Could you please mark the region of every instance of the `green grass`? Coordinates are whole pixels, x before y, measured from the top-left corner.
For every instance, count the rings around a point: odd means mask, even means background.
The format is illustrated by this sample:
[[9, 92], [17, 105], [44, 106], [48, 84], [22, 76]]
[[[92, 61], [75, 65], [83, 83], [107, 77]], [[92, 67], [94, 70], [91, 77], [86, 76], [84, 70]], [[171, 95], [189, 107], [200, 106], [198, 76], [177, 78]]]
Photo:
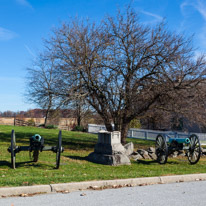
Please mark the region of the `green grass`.
[[[0, 126], [0, 187], [7, 186], [17, 186], [28, 185], [45, 184], [69, 182], [73, 182], [93, 180], [100, 180], [143, 177], [182, 174], [199, 173], [204, 173], [206, 170], [206, 158], [201, 158], [197, 165], [190, 165], [186, 158], [169, 159], [167, 164], [163, 165], [159, 165], [157, 162], [149, 160], [135, 162], [134, 160], [130, 166], [116, 166], [116, 167], [92, 163], [87, 161], [86, 158], [90, 152], [92, 152], [97, 141], [97, 135], [88, 134], [86, 133], [63, 131], [62, 134], [63, 145], [65, 150], [61, 157], [61, 164], [58, 170], [54, 169], [55, 165], [55, 153], [45, 151], [40, 154], [38, 163], [30, 162], [29, 152], [21, 152], [16, 155], [16, 165], [17, 169], [13, 170], [10, 166], [10, 153], [6, 152], [10, 144], [10, 135], [12, 129], [15, 129], [16, 135], [16, 141], [18, 146], [29, 146], [29, 137], [37, 133], [44, 137], [46, 145], [55, 146], [57, 142], [58, 130], [41, 129], [32, 127], [22, 127]], [[136, 149], [143, 148], [147, 148], [154, 145], [154, 142], [141, 140], [129, 139], [127, 140], [134, 143]]]

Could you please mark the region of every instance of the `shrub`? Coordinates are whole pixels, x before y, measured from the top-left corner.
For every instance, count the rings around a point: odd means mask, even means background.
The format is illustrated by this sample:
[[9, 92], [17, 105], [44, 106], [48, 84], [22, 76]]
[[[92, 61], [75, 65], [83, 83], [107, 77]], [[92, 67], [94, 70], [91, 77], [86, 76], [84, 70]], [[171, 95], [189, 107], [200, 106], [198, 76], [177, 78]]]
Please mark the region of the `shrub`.
[[45, 128], [50, 129], [56, 129], [59, 128], [55, 125], [46, 125]]
[[30, 119], [27, 121], [28, 125], [29, 126], [35, 126], [35, 122], [34, 119]]
[[79, 131], [84, 132], [85, 130], [83, 126], [75, 126], [73, 129], [73, 131]]
[[139, 128], [137, 129], [141, 128], [141, 125], [140, 120], [136, 119], [133, 119], [130, 123], [129, 128]]

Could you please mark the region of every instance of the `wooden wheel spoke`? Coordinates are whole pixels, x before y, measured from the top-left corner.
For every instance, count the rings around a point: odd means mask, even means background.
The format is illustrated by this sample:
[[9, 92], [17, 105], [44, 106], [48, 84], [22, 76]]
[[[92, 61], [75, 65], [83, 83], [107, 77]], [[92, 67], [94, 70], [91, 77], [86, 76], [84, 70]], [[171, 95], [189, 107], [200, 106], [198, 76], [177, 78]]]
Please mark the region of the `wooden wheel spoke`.
[[187, 152], [189, 162], [192, 164], [196, 164], [199, 161], [201, 153], [201, 149], [199, 139], [197, 135], [194, 134], [190, 136], [190, 143], [188, 153]]

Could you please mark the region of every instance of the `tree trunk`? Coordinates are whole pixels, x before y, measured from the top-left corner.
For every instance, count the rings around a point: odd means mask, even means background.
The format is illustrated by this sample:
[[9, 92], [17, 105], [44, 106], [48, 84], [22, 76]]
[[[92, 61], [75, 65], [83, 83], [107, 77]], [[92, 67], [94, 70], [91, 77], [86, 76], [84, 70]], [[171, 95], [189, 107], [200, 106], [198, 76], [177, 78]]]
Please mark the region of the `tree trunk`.
[[119, 116], [113, 119], [114, 123], [114, 130], [116, 131], [120, 131], [121, 125], [121, 118]]
[[129, 127], [129, 123], [123, 123], [121, 127], [121, 142], [123, 145], [126, 144], [126, 140]]
[[48, 118], [48, 115], [49, 111], [47, 109], [45, 117], [44, 126], [46, 126]]
[[45, 119], [44, 126], [46, 126], [48, 118], [52, 104], [52, 96], [50, 93], [49, 97], [49, 101], [46, 111]]
[[119, 123], [115, 124], [117, 123], [114, 123], [114, 130], [116, 131], [120, 131], [120, 124]]
[[76, 114], [77, 122], [77, 126], [81, 126], [82, 116], [82, 110], [83, 104], [81, 100], [80, 98], [80, 100], [76, 100]]
[[112, 132], [113, 130], [112, 124], [108, 122], [105, 122], [105, 124], [107, 131]]
[[81, 116], [79, 114], [77, 117], [77, 126], [81, 126]]
[[81, 126], [81, 108], [80, 104], [77, 103], [76, 110], [77, 126]]

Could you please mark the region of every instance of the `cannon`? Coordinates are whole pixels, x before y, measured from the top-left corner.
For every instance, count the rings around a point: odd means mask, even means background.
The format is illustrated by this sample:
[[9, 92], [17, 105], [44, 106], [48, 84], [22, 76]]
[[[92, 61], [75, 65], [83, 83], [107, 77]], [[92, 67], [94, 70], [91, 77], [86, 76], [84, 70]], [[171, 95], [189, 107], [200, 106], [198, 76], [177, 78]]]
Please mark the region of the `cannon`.
[[13, 130], [12, 129], [11, 136], [11, 144], [9, 148], [8, 147], [8, 152], [12, 153], [11, 154], [11, 166], [14, 170], [16, 167], [16, 154], [22, 151], [29, 151], [31, 156], [31, 153], [33, 153], [33, 161], [36, 162], [38, 161], [39, 153], [39, 152], [46, 151], [51, 151], [55, 153], [56, 153], [56, 164], [55, 168], [58, 169], [60, 164], [60, 160], [61, 154], [64, 150], [64, 149], [62, 146], [62, 134], [60, 130], [58, 136], [58, 141], [56, 146], [44, 146], [44, 138], [42, 137], [38, 134], [33, 135], [30, 139], [29, 138], [30, 142], [29, 146], [17, 146], [16, 143], [15, 131]]
[[169, 155], [176, 151], [184, 150], [190, 164], [195, 164], [199, 161], [201, 154], [201, 147], [199, 139], [197, 135], [193, 134], [186, 138], [178, 138], [176, 133], [175, 138], [173, 138], [166, 134], [159, 134], [158, 136], [157, 134], [156, 140], [155, 149], [157, 157], [157, 161], [161, 164], [165, 164], [167, 161]]

